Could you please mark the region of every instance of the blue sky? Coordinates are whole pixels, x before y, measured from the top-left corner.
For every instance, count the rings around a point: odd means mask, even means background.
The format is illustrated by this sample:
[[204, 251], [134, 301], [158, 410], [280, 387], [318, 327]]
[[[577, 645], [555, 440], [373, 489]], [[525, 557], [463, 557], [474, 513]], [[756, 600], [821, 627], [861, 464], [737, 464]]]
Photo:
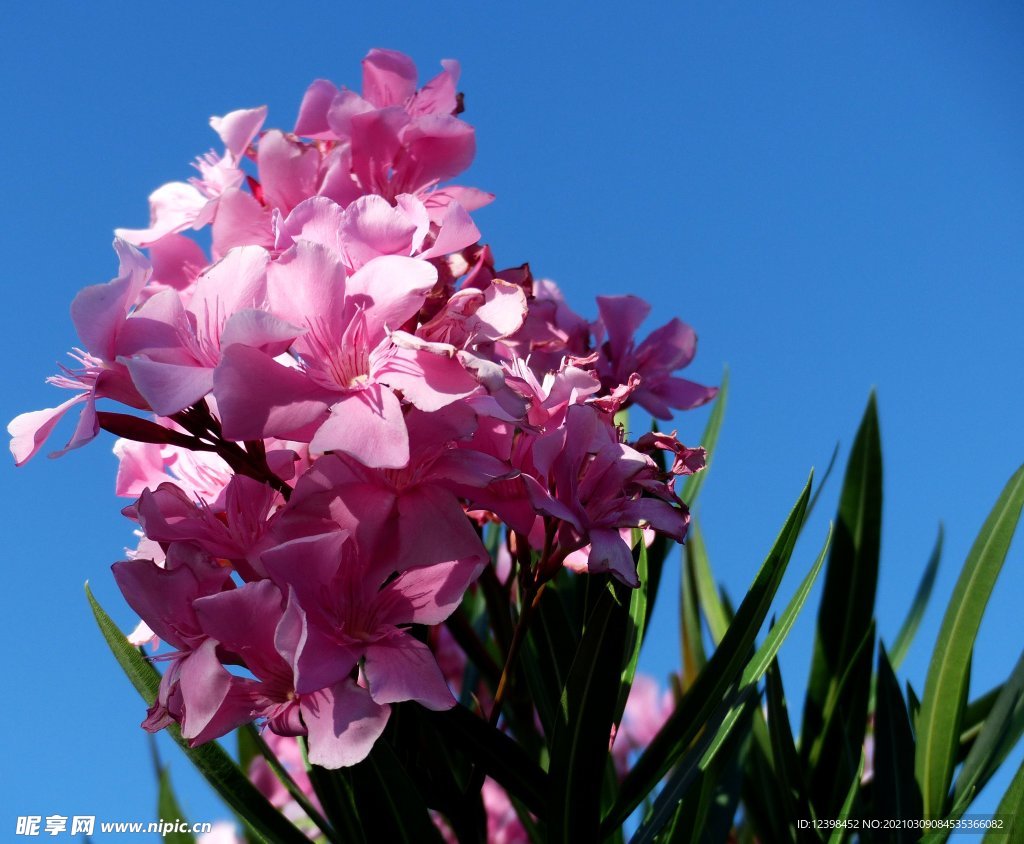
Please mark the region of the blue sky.
[[[622, 4], [592, 3], [578, 14], [555, 4], [311, 4], [299, 12], [257, 0], [246, 4], [8, 4], [0, 15], [4, 129], [0, 137], [3, 334], [11, 339], [0, 417], [53, 405], [62, 399], [42, 381], [76, 341], [67, 310], [77, 289], [113, 277], [112, 228], [145, 223], [147, 194], [163, 182], [186, 177], [191, 159], [216, 143], [207, 116], [267, 103], [271, 125], [291, 127], [303, 90], [317, 76], [357, 86], [360, 58], [373, 45], [408, 51], [427, 76], [444, 56], [461, 60], [468, 120], [477, 127], [479, 154], [468, 180], [499, 196], [477, 219], [502, 265], [529, 260], [536, 274], [556, 279], [579, 311], [596, 316], [593, 295], [634, 291], [656, 304], [651, 326], [677, 315], [694, 325], [702, 339], [691, 377], [713, 384], [728, 363], [733, 390], [718, 457], [699, 506], [712, 561], [733, 596], [745, 590], [811, 466], [823, 468], [838, 440], [844, 457], [870, 389], [878, 390], [887, 475], [878, 627], [884, 639], [894, 637], [942, 519], [948, 536], [935, 599], [901, 675], [920, 690], [942, 610], [971, 541], [1005, 481], [1024, 459], [1021, 320], [1024, 259], [1024, 13], [1012, 3], [650, 4], [624, 17]], [[94, 814], [105, 819], [150, 820], [155, 800], [139, 702], [110, 659], [90, 619], [81, 589], [85, 579], [123, 625], [130, 622], [108, 570], [132, 538], [111, 491], [115, 462], [105, 439], [56, 462], [38, 458], [24, 469], [2, 468], [8, 645], [3, 685], [7, 724], [2, 824], [21, 814]], [[1024, 647], [1019, 604], [1024, 591], [1024, 555], [1018, 542], [1007, 563], [978, 642], [973, 688], [980, 692], [1001, 681]], [[664, 676], [678, 659], [669, 580], [643, 663], [648, 671]], [[801, 543], [782, 593], [790, 593], [818, 550], [839, 489], [835, 477]], [[809, 661], [813, 619], [808, 615], [782, 651], [788, 690], [800, 689]], [[191, 819], [211, 820], [223, 813], [167, 747]], [[707, 413], [679, 418], [681, 439], [696, 441]], [[977, 805], [990, 812], [999, 798], [990, 790]]]

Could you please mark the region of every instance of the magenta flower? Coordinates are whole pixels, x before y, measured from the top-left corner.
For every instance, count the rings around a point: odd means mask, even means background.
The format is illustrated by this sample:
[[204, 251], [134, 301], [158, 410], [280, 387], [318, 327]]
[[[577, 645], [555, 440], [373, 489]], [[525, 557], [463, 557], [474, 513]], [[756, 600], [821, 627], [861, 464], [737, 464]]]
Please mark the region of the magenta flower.
[[671, 419], [671, 409], [688, 410], [706, 403], [717, 395], [717, 388], [703, 386], [670, 374], [692, 362], [696, 349], [696, 335], [692, 328], [676, 318], [653, 332], [637, 346], [633, 336], [650, 311], [650, 305], [635, 296], [597, 296], [602, 328], [607, 332], [607, 340], [601, 345], [597, 369], [607, 389], [626, 384], [633, 373], [639, 374], [641, 380], [631, 399], [658, 419]]
[[363, 559], [345, 531], [336, 531], [293, 540], [264, 553], [263, 561], [273, 581], [288, 594], [288, 612], [294, 612], [303, 633], [293, 656], [295, 692], [302, 694], [331, 685], [350, 675], [361, 661], [371, 698], [381, 705], [414, 699], [431, 709], [447, 709], [455, 703], [431, 650], [403, 628], [411, 624], [439, 624], [456, 609], [467, 587], [479, 573], [483, 563], [473, 558], [420, 567], [403, 573], [385, 583], [374, 576], [380, 565]]
[[[275, 436], [309, 441], [312, 452], [341, 451], [372, 467], [401, 468], [409, 462], [408, 437], [398, 390], [405, 401], [424, 411], [435, 411], [477, 390], [478, 384], [456, 359], [454, 347], [426, 343], [398, 330], [416, 314], [436, 279], [436, 269], [424, 261], [394, 256], [377, 257], [349, 277], [338, 253], [320, 244], [300, 240], [268, 270], [268, 293], [273, 312], [306, 329], [293, 346], [299, 367], [286, 367], [259, 350], [238, 344], [227, 348], [215, 375], [215, 389], [226, 435], [239, 441]], [[259, 392], [250, 388], [255, 382], [264, 386]]]
[[169, 416], [199, 401], [213, 389], [215, 367], [220, 361], [222, 349], [237, 343], [258, 349], [273, 357], [285, 351], [302, 331], [265, 311], [269, 254], [259, 246], [236, 248], [199, 276], [186, 308], [175, 291], [166, 290], [150, 298], [134, 312], [126, 322], [118, 347], [120, 358], [127, 366], [136, 387], [158, 414]]
[[[571, 550], [589, 544], [587, 570], [592, 573], [608, 571], [625, 584], [635, 587], [639, 582], [629, 545], [620, 534], [620, 528], [649, 527], [682, 542], [690, 519], [685, 507], [662, 483], [659, 489], [657, 467], [650, 458], [618, 441], [617, 431], [605, 414], [591, 407], [575, 405], [568, 409], [565, 425], [537, 445], [537, 465], [555, 485], [555, 498], [561, 507], [557, 509], [537, 503], [561, 519], [559, 538], [564, 549]], [[650, 497], [642, 493], [661, 489], [659, 497]]]
[[72, 319], [85, 348], [75, 350], [71, 356], [81, 365], [78, 369], [63, 368], [64, 374], [46, 379], [53, 385], [79, 393], [57, 407], [21, 414], [9, 423], [8, 432], [12, 437], [10, 447], [17, 465], [21, 465], [36, 454], [63, 416], [75, 405], [84, 404], [76, 429], [65, 447], [51, 456], [59, 456], [94, 439], [99, 430], [95, 409], [95, 399], [107, 397], [139, 409], [147, 408], [146, 402], [134, 386], [125, 367], [117, 361], [119, 344], [129, 311], [135, 303], [151, 272], [150, 264], [140, 252], [123, 240], [118, 239], [113, 242], [120, 261], [119, 277], [109, 282], [85, 288], [75, 298], [71, 307]]

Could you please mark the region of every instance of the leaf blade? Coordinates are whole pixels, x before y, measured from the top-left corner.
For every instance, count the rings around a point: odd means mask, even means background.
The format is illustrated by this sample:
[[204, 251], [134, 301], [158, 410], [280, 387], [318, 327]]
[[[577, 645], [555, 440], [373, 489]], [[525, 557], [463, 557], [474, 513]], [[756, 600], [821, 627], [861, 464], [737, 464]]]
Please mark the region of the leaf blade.
[[962, 704], [969, 682], [968, 666], [981, 619], [1004, 562], [1024, 504], [1024, 465], [1008, 481], [978, 534], [961, 571], [942, 623], [930, 664], [917, 722], [918, 743], [915, 759], [915, 772], [922, 794], [925, 816], [932, 817], [943, 813], [952, 777], [962, 714]]

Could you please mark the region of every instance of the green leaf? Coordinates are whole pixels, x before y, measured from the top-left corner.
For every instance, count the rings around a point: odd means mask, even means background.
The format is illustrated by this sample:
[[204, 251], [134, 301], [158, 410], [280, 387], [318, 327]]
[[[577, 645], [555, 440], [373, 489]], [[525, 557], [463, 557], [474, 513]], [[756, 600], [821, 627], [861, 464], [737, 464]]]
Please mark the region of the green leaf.
[[700, 771], [685, 797], [679, 802], [671, 822], [664, 828], [659, 837], [659, 841], [718, 842], [725, 841], [731, 828], [738, 800], [741, 783], [738, 761], [742, 741], [741, 736], [749, 733], [749, 716], [755, 711], [751, 706], [747, 712], [746, 722], [737, 732], [737, 740], [730, 743], [729, 753], [718, 753], [706, 768]]
[[[171, 783], [169, 771], [166, 766], [162, 766], [159, 773], [159, 784], [157, 810], [157, 817], [160, 821], [172, 824], [178, 821], [186, 821], [185, 816], [178, 802]], [[194, 844], [195, 840], [194, 836], [188, 832], [168, 832], [162, 836], [162, 840], [174, 844]]]
[[703, 639], [703, 627], [697, 589], [697, 575], [691, 558], [684, 545], [681, 557], [680, 592], [680, 650], [682, 658], [681, 683], [684, 690], [690, 687], [706, 663], [707, 659]]
[[609, 741], [622, 674], [623, 654], [628, 619], [610, 583], [604, 586], [593, 610], [589, 616], [561, 698], [560, 718], [551, 741], [550, 756], [550, 797], [547, 814], [550, 842], [592, 842], [598, 840], [602, 784], [609, 758]]
[[579, 636], [571, 621], [564, 602], [563, 587], [568, 577], [568, 573], [561, 573], [544, 590], [529, 626], [524, 645], [525, 657], [522, 661], [524, 671], [545, 735], [550, 739], [558, 722], [561, 693], [566, 683], [578, 642]]
[[894, 641], [890, 654], [891, 665], [895, 670], [901, 665], [920, 625], [935, 582], [944, 540], [944, 526], [940, 523], [936, 542], [907, 615]]
[[367, 844], [350, 775], [350, 769], [346, 768], [332, 770], [309, 764], [306, 752], [306, 743], [303, 738], [299, 743], [303, 749], [304, 759], [311, 784], [318, 799], [338, 838], [346, 844]]
[[382, 739], [377, 741], [369, 755], [364, 761], [349, 769], [349, 776], [365, 832], [370, 842], [383, 841], [405, 844], [443, 844], [443, 840], [432, 820], [422, 796], [387, 742]]
[[[864, 768], [865, 760], [862, 754], [860, 760], [842, 805], [836, 817], [840, 820], [847, 820], [851, 817], [856, 799], [859, 791]], [[829, 844], [840, 844], [843, 840], [845, 831], [842, 826], [837, 826], [833, 831], [828, 840]]]
[[691, 748], [684, 754], [654, 801], [652, 808], [632, 838], [629, 844], [652, 844], [665, 826], [673, 820], [680, 804], [713, 768], [717, 756], [726, 743], [738, 742], [739, 730], [735, 733], [721, 728], [728, 717], [735, 722], [749, 716], [757, 699], [755, 687], [747, 686], [737, 692], [731, 692], [712, 716], [707, 728], [697, 739]]
[[[878, 655], [878, 674], [874, 728], [873, 787], [875, 818], [882, 821], [887, 819], [918, 820], [922, 817], [921, 795], [914, 774], [913, 764], [915, 744], [908, 711], [884, 646], [880, 645]], [[917, 829], [891, 830], [894, 841], [914, 842], [919, 836]]]
[[944, 813], [953, 772], [962, 716], [962, 704], [969, 684], [968, 666], [976, 637], [986, 606], [1004, 562], [1024, 503], [1024, 465], [1010, 479], [982, 527], [967, 557], [944, 617], [930, 664], [917, 725], [917, 750], [915, 760], [915, 773], [922, 792], [925, 817], [936, 817]]
[[707, 452], [706, 468], [702, 471], [688, 477], [684, 483], [680, 492], [680, 497], [689, 507], [693, 507], [704, 484], [707, 473], [710, 469], [724, 416], [727, 402], [729, 383], [729, 371], [727, 366], [723, 372], [721, 385], [702, 437], [700, 444]]
[[686, 791], [692, 787], [694, 780], [713, 768], [717, 755], [732, 742], [732, 734], [742, 718], [749, 714], [748, 701], [756, 697], [756, 687], [761, 678], [775, 660], [778, 651], [794, 623], [811, 590], [824, 561], [831, 539], [831, 530], [817, 559], [784, 611], [778, 623], [773, 626], [765, 640], [743, 670], [739, 682], [738, 701], [728, 708], [718, 725], [711, 740], [707, 742], [699, 759], [688, 766], [685, 761], [681, 763], [655, 803], [655, 812], [649, 819], [655, 834], [660, 828], [658, 824], [668, 823], [674, 805], [683, 799]]
[[[856, 436], [846, 470], [818, 618], [810, 678], [804, 705], [801, 750], [811, 786], [811, 799], [819, 817], [834, 817], [844, 789], [852, 774], [856, 759], [843, 752], [840, 747], [860, 748], [866, 728], [873, 648], [861, 649], [864, 633], [872, 623], [878, 574], [882, 505], [882, 458], [875, 396], [872, 392]], [[846, 699], [840, 699], [839, 690], [844, 677], [849, 685]], [[850, 672], [854, 659], [859, 658], [858, 671]], [[838, 707], [843, 707], [844, 717], [835, 718]], [[827, 732], [826, 725], [839, 732]]]
[[966, 758], [978, 736], [991, 710], [1003, 689], [1003, 683], [999, 685], [972, 701], [968, 702], [964, 709], [961, 725], [961, 732], [956, 761], [960, 765]]
[[834, 468], [839, 452], [840, 446], [837, 441], [822, 477], [812, 495], [805, 516], [805, 521], [810, 518], [825, 488]]
[[1024, 830], [1024, 812], [1020, 811], [1024, 803], [1024, 762], [1022, 762], [996, 810], [994, 818], [1003, 822], [1003, 828], [989, 830], [983, 840], [983, 844], [1008, 844], [1008, 842], [1018, 842]]
[[[250, 834], [258, 841], [270, 844], [308, 844], [308, 839], [278, 812], [241, 772], [227, 753], [214, 740], [191, 749], [175, 724], [167, 728], [169, 734], [199, 771], [227, 803], [248, 826]], [[86, 582], [85, 590], [91, 608], [100, 630], [112, 653], [127, 676], [148, 705], [153, 705], [160, 682], [160, 673], [127, 640], [124, 634], [109, 617], [97, 601]]]
[[605, 821], [605, 830], [621, 825], [659, 781], [678, 761], [721, 703], [728, 689], [736, 684], [747, 665], [749, 653], [768, 611], [783, 576], [801, 527], [811, 488], [809, 479], [723, 639], [704, 669], [623, 781], [618, 799]]
[[250, 764], [255, 755], [262, 756], [273, 773], [308, 817], [332, 843], [338, 841], [331, 826], [317, 810], [305, 793], [297, 784], [252, 724], [248, 724], [238, 729], [238, 739], [240, 760], [247, 759], [242, 770], [248, 772]]
[[468, 756], [489, 776], [505, 789], [511, 797], [522, 802], [529, 810], [539, 817], [545, 816], [551, 787], [549, 775], [530, 759], [517, 743], [499, 730], [460, 705], [449, 710], [437, 712], [423, 711], [423, 718], [433, 723], [446, 740]]
[[[799, 822], [810, 820], [811, 814], [802, 777], [802, 771], [788, 713], [781, 673], [777, 660], [773, 660], [766, 674], [767, 729], [771, 741], [772, 757], [774, 762], [773, 781], [777, 783], [782, 796], [781, 804], [784, 809], [787, 822], [787, 841], [795, 841]], [[764, 717], [759, 711], [754, 717]]]
[[954, 807], [949, 817], [955, 819], [961, 817], [977, 794], [982, 790], [1016, 744], [1024, 730], [1024, 654], [1023, 652], [1014, 669], [1004, 684], [968, 753], [954, 786]]
[[791, 820], [786, 808], [786, 802], [778, 774], [767, 724], [763, 713], [758, 710], [753, 713], [751, 734], [745, 743], [743, 755], [745, 763], [742, 795], [744, 823], [740, 833], [746, 832], [748, 840], [754, 830], [759, 841], [778, 842], [782, 844], [795, 841], [794, 834], [790, 828]]
[[620, 686], [612, 723], [617, 727], [621, 721], [628, 697], [635, 675], [645, 632], [647, 617], [647, 594], [648, 555], [641, 530], [634, 528], [632, 532], [637, 569], [640, 584], [637, 588], [628, 590], [619, 589], [621, 601], [624, 593], [628, 599], [628, 618], [626, 623], [624, 650], [624, 662], [620, 678]]
[[731, 616], [724, 604], [719, 593], [717, 584], [712, 573], [704, 539], [698, 520], [694, 518], [691, 522], [684, 550], [687, 561], [687, 567], [692, 570], [699, 602], [707, 622], [712, 641], [717, 646], [725, 635], [731, 623]]

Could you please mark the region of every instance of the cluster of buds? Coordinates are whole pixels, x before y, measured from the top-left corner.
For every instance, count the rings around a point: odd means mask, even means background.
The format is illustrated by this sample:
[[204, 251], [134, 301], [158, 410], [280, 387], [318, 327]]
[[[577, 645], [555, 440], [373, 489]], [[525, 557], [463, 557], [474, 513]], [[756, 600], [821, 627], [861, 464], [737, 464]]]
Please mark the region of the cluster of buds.
[[[80, 291], [70, 309], [82, 346], [52, 383], [76, 393], [57, 407], [20, 415], [8, 426], [17, 463], [29, 460], [73, 407], [81, 414], [63, 453], [107, 430], [119, 436], [117, 492], [134, 500], [123, 512], [138, 523], [142, 542], [113, 572], [125, 598], [144, 622], [133, 640], [165, 643], [163, 683], [143, 726], [154, 731], [175, 722], [194, 745], [256, 720], [278, 736], [306, 736], [309, 761], [331, 769], [356, 764], [368, 754], [398, 701], [444, 710], [455, 703], [429, 634], [452, 614], [492, 559], [482, 539], [485, 525], [497, 524], [516, 577], [534, 591], [565, 567], [639, 584], [629, 540], [637, 528], [683, 541], [689, 516], [675, 489], [675, 478], [703, 468], [703, 450], [684, 447], [672, 434], [649, 434], [629, 443], [616, 413], [635, 404], [660, 419], [711, 400], [716, 391], [675, 376], [695, 355], [695, 333], [676, 318], [639, 341], [634, 337], [651, 308], [635, 296], [598, 297], [598, 319], [592, 323], [570, 309], [553, 283], [534, 278], [527, 265], [499, 271], [470, 214], [494, 198], [481, 190], [448, 184], [472, 163], [475, 132], [463, 119], [456, 62], [418, 89], [415, 65], [400, 53], [375, 49], [364, 59], [362, 95], [320, 79], [306, 91], [293, 132], [263, 129], [266, 108], [236, 111], [210, 120], [225, 149], [199, 157], [195, 179], [163, 185], [150, 196], [150, 226], [117, 232], [118, 277]], [[98, 411], [96, 399], [110, 399], [140, 413]]]

